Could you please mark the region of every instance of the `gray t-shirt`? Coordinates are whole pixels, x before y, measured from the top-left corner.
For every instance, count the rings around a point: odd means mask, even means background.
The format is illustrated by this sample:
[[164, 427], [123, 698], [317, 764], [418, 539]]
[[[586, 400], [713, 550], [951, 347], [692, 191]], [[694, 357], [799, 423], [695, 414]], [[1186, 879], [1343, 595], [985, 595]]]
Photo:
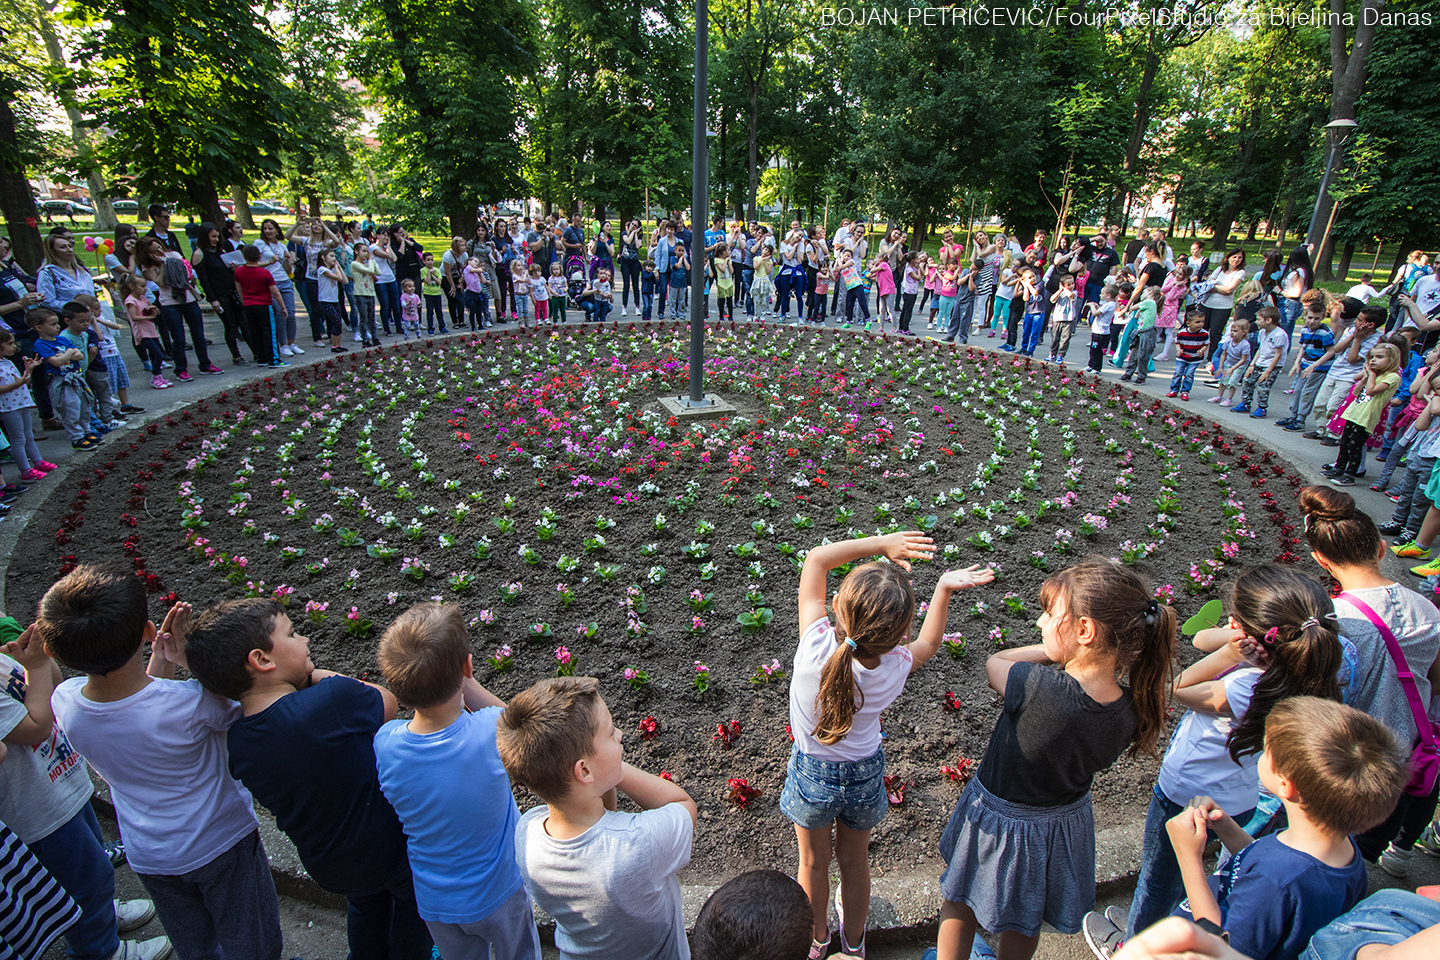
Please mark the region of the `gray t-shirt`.
[[[93, 789], [86, 763], [56, 723], [46, 740], [35, 746], [9, 744], [5, 761], [0, 764], [0, 819], [27, 844], [38, 843], [72, 819], [89, 802]], [[24, 703], [26, 688], [24, 669], [13, 659], [0, 653], [0, 682], [5, 683], [0, 695], [0, 739], [6, 738], [29, 715]]]
[[[1333, 600], [1340, 633], [1355, 644], [1358, 654], [1358, 683], [1354, 706], [1385, 723], [1409, 751], [1419, 742], [1419, 736], [1408, 700], [1384, 641], [1370, 619], [1341, 596]], [[1371, 607], [1393, 633], [1412, 673], [1422, 704], [1428, 707], [1432, 695], [1428, 673], [1440, 652], [1440, 610], [1414, 590], [1400, 584], [1353, 591], [1357, 597]]]
[[555, 939], [562, 960], [595, 957], [625, 958], [629, 960], [690, 960], [677, 873], [690, 861], [694, 824], [684, 806], [674, 803], [634, 814], [607, 811], [597, 823], [577, 838], [558, 841], [545, 831], [548, 806], [538, 806], [523, 813], [517, 826], [515, 852], [525, 887], [537, 904], [557, 920]]
[[1328, 379], [1346, 382], [1353, 382], [1358, 378], [1364, 367], [1364, 362], [1370, 351], [1380, 339], [1382, 335], [1382, 331], [1376, 331], [1362, 341], [1359, 353], [1359, 362], [1351, 363], [1348, 359], [1349, 343], [1343, 349], [1337, 351], [1334, 361], [1328, 373]]

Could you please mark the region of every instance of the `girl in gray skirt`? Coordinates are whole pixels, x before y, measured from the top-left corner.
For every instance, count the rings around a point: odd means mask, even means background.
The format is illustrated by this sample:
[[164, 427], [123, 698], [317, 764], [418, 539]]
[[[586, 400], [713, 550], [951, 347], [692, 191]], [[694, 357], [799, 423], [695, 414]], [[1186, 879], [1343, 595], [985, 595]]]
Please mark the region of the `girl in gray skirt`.
[[1092, 557], [1049, 578], [1041, 588], [1041, 644], [998, 652], [986, 662], [987, 681], [1003, 698], [1002, 712], [975, 778], [968, 784], [942, 836], [939, 848], [948, 865], [941, 879], [943, 902], [937, 952], [939, 960], [960, 960], [975, 953], [989, 955], [974, 935], [979, 927], [999, 935], [1000, 960], [1030, 960], [1036, 949], [1042, 921], [1067, 934], [1077, 933], [1095, 901], [1095, 834], [1090, 794], [1092, 779], [1125, 752], [1155, 754], [1163, 725], [1178, 623], [1176, 611], [1153, 600], [1149, 584], [1131, 569], [1101, 557]]

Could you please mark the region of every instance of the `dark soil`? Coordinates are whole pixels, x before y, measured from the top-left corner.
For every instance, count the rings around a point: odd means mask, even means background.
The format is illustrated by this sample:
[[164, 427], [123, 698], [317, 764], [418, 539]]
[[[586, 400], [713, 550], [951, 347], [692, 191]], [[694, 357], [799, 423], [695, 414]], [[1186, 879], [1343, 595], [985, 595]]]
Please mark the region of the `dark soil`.
[[[942, 654], [915, 675], [885, 718], [887, 770], [909, 787], [873, 836], [877, 871], [939, 870], [934, 846], [962, 786], [940, 770], [982, 755], [999, 707], [982, 674], [991, 629], [1004, 628], [1006, 646], [1035, 641], [1039, 586], [1048, 572], [1031, 563], [1038, 550], [1052, 572], [1088, 552], [1120, 557], [1125, 541], [1159, 544], [1136, 568], [1172, 591], [1183, 618], [1217, 594], [1185, 589], [1192, 565], [1214, 559], [1233, 538], [1240, 564], [1294, 558], [1293, 476], [1268, 453], [1164, 404], [1057, 367], [948, 345], [781, 328], [711, 328], [706, 383], [742, 410], [734, 420], [680, 426], [658, 412], [656, 397], [686, 390], [688, 336], [672, 328], [566, 329], [564, 337], [504, 335], [378, 350], [285, 373], [217, 396], [100, 449], [68, 480], [75, 497], [55, 496], [31, 521], [31, 548], [7, 573], [12, 610], [29, 611], [55, 578], [78, 562], [121, 561], [149, 581], [157, 621], [176, 597], [201, 604], [287, 586], [289, 615], [308, 633], [317, 665], [374, 678], [377, 635], [406, 605], [433, 597], [464, 604], [480, 681], [505, 698], [557, 670], [556, 646], [568, 647], [577, 673], [597, 676], [637, 766], [667, 773], [698, 798], [703, 817], [689, 877], [701, 883], [759, 864], [792, 865], [794, 835], [777, 807], [790, 746], [786, 680], [752, 684], [752, 675], [775, 658], [788, 673], [796, 639], [797, 558], [780, 548], [931, 524], [936, 544], [956, 549], [915, 567], [916, 595], [927, 600], [942, 567], [989, 561], [1001, 569], [995, 585], [956, 596], [947, 632], [965, 636], [965, 656]], [[1125, 759], [1095, 781], [1098, 829], [1143, 818], [1157, 763]], [[1226, 493], [1240, 505], [1253, 538], [1227, 536]], [[629, 587], [643, 591], [642, 635], [627, 634]], [[727, 801], [731, 777], [762, 791], [744, 810]], [[713, 600], [696, 635], [687, 596], [698, 587]], [[758, 607], [771, 610], [771, 623], [748, 633], [736, 619]], [[1081, 516], [1107, 513], [1108, 528], [1083, 536]], [[345, 612], [353, 606], [374, 631], [347, 633]], [[406, 556], [430, 565], [420, 581], [400, 573]], [[649, 686], [632, 690], [622, 675], [628, 665], [646, 672]], [[486, 663], [506, 643], [514, 660], [504, 673]], [[709, 665], [711, 689], [696, 691], [694, 660]], [[734, 720], [741, 730], [728, 750], [714, 736]], [[330, 604], [323, 622], [307, 621], [308, 601]], [[452, 589], [449, 577], [463, 569], [475, 577], [467, 589]], [[988, 552], [966, 539], [988, 529], [996, 539]], [[514, 604], [501, 602], [501, 584], [523, 584]], [[703, 560], [681, 552], [692, 541], [710, 544]], [[1152, 525], [1167, 495], [1170, 529]], [[1074, 534], [1069, 555], [1056, 547], [1060, 529]], [[659, 735], [645, 741], [638, 728], [653, 716]], [[571, 573], [556, 570], [562, 554], [580, 560]], [[1112, 506], [1120, 476], [1131, 502]], [[599, 533], [607, 545], [590, 554], [583, 542]], [[619, 567], [610, 581], [597, 576], [596, 563]], [[490, 539], [489, 559], [474, 557], [480, 538]], [[564, 582], [574, 597], [567, 610], [555, 585]], [[947, 709], [945, 692], [957, 694], [963, 709]], [[702, 562], [716, 565], [712, 579], [700, 580]], [[1070, 493], [1074, 505], [1040, 508]], [[347, 527], [364, 545], [341, 545]], [[990, 521], [972, 512], [992, 504]]]

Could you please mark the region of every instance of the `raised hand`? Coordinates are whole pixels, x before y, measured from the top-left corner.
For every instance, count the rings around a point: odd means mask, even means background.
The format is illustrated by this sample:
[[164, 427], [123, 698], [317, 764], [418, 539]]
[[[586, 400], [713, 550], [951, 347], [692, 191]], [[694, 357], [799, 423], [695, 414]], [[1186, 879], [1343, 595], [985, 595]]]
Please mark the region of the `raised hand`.
[[989, 567], [981, 568], [979, 563], [966, 568], [948, 571], [941, 577], [939, 585], [944, 588], [951, 591], [965, 589], [990, 583], [994, 580], [994, 570]]
[[932, 538], [919, 531], [904, 531], [891, 534], [884, 538], [883, 555], [907, 571], [912, 568], [908, 560], [929, 558], [935, 553], [936, 549]]

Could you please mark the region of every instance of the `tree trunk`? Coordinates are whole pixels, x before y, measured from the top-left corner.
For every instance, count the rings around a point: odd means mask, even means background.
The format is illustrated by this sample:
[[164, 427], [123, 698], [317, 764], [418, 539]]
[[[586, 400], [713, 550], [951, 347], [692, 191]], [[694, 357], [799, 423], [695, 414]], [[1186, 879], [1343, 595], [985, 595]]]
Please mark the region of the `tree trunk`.
[[[471, 204], [464, 204], [449, 210], [448, 217], [452, 237], [470, 238], [475, 236], [475, 232], [478, 221], [475, 205]], [[548, 200], [546, 214], [550, 212]]]
[[1246, 238], [1247, 242], [1253, 242], [1255, 241], [1258, 228], [1258, 221], [1253, 221], [1248, 225]]
[[186, 179], [185, 183], [187, 196], [194, 208], [200, 215], [202, 221], [207, 221], [218, 226], [224, 223], [226, 218], [220, 205], [218, 191], [213, 181], [208, 178], [192, 177]]
[[1409, 247], [1409, 238], [1407, 236], [1402, 238], [1397, 245], [1394, 259], [1388, 275], [1387, 283], [1393, 283], [1407, 257], [1407, 251]]
[[1136, 94], [1136, 101], [1131, 133], [1122, 167], [1122, 181], [1116, 184], [1115, 191], [1110, 202], [1107, 206], [1106, 215], [1108, 219], [1113, 209], [1119, 206], [1121, 197], [1125, 197], [1127, 213], [1129, 208], [1129, 179], [1137, 167], [1151, 117], [1152, 107], [1150, 96], [1161, 60], [1148, 39], [1140, 84]]
[[1229, 235], [1235, 219], [1243, 204], [1243, 196], [1238, 192], [1236, 197], [1227, 205], [1217, 217], [1213, 235], [1211, 249], [1217, 251], [1225, 250], [1229, 242]]
[[0, 153], [0, 212], [6, 221], [14, 255], [24, 269], [33, 274], [38, 270], [43, 258], [43, 247], [38, 225], [38, 214], [30, 187], [23, 169], [11, 166], [8, 157], [18, 144], [11, 98], [0, 96], [0, 144], [5, 148]]
[[1341, 281], [1345, 281], [1348, 277], [1351, 261], [1355, 252], [1355, 243], [1352, 241], [1347, 241], [1342, 248], [1340, 263], [1337, 271], [1338, 277]]
[[[1333, 22], [1329, 29], [1329, 36], [1332, 79], [1331, 122], [1343, 119], [1355, 120], [1356, 103], [1364, 88], [1368, 56], [1374, 44], [1377, 25], [1386, 0], [1361, 0], [1361, 14], [1358, 18], [1350, 11], [1350, 21], [1356, 25], [1353, 42], [1347, 43], [1347, 29], [1344, 22], [1347, 13], [1346, 0], [1330, 0], [1329, 7]], [[1320, 195], [1311, 234], [1307, 232], [1307, 242], [1318, 242], [1334, 206], [1334, 200], [1326, 183]], [[1326, 130], [1325, 155], [1328, 159], [1340, 143], [1340, 135], [1349, 131]], [[1336, 155], [1334, 163], [1339, 164], [1342, 158]], [[1328, 275], [1328, 260], [1325, 271]]]
[[1283, 247], [1285, 242], [1290, 223], [1293, 217], [1295, 205], [1295, 195], [1293, 184], [1287, 196], [1286, 204], [1277, 229], [1277, 244]]
[[234, 218], [244, 229], [251, 230], [257, 229], [248, 200], [249, 192], [246, 185], [242, 184], [231, 187], [231, 198], [234, 204], [235, 212]]
[[307, 198], [307, 207], [308, 215], [314, 217], [320, 217], [322, 213], [320, 199], [312, 192]]
[[760, 177], [760, 171], [758, 163], [758, 113], [759, 79], [757, 78], [750, 83], [750, 112], [747, 135], [748, 149], [748, 181], [747, 200], [748, 220], [758, 220], [757, 203], [758, 185]]
[[922, 214], [915, 220], [913, 228], [912, 240], [910, 246], [911, 250], [917, 250], [921, 249], [928, 238], [928, 224]]

